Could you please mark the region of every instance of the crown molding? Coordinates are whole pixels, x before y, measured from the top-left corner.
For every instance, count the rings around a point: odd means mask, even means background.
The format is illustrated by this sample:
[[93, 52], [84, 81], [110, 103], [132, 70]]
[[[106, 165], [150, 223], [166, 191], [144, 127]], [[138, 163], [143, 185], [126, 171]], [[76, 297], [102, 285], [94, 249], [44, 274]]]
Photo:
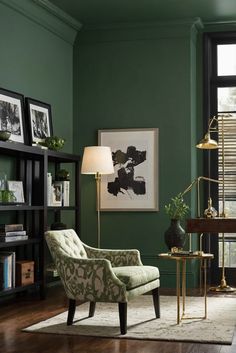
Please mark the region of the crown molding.
[[16, 11], [49, 31], [54, 34], [68, 43], [73, 45], [78, 32], [81, 28], [82, 24], [77, 21], [52, 4], [47, 0], [0, 0], [0, 2], [6, 6]]
[[189, 27], [194, 26], [197, 28], [203, 28], [203, 24], [201, 19], [198, 17], [194, 18], [178, 19], [171, 21], [139, 22], [132, 22], [134, 23], [128, 22], [113, 23], [101, 24], [87, 24], [89, 25], [84, 24], [83, 29], [89, 31], [89, 30], [93, 31], [98, 30], [117, 30], [122, 29], [151, 28], [155, 28], [181, 26], [185, 26]]
[[190, 38], [197, 35], [196, 34], [203, 29], [203, 25], [200, 18], [191, 18], [189, 19], [183, 19], [172, 21], [166, 21], [146, 23], [125, 23], [101, 25], [84, 25], [77, 38], [77, 45], [95, 42], [104, 42], [125, 41], [148, 40], [155, 40], [161, 38]]

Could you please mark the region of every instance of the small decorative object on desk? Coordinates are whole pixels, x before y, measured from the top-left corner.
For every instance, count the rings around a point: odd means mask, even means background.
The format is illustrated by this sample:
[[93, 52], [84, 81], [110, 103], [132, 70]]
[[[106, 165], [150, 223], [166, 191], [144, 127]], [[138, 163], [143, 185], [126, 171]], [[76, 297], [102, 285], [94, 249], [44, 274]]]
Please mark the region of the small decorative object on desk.
[[208, 201], [208, 207], [204, 212], [204, 216], [207, 218], [213, 218], [217, 217], [217, 213], [216, 209], [212, 206], [212, 200], [209, 196]]
[[189, 206], [185, 203], [181, 192], [176, 197], [172, 198], [170, 203], [167, 205], [165, 205], [165, 210], [167, 214], [171, 219], [171, 223], [170, 227], [166, 230], [165, 235], [165, 242], [170, 251], [173, 247], [180, 249], [182, 249], [183, 248], [186, 240], [186, 235], [185, 230], [181, 227], [180, 222], [181, 218], [182, 220], [189, 210]]

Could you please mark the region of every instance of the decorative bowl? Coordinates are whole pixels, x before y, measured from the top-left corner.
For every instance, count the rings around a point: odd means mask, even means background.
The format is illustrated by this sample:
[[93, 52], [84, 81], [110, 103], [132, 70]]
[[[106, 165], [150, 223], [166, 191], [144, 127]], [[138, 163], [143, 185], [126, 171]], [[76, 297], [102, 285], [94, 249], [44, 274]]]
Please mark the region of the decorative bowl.
[[6, 130], [4, 131], [5, 130], [0, 130], [0, 140], [2, 141], [6, 141], [10, 138], [11, 132]]

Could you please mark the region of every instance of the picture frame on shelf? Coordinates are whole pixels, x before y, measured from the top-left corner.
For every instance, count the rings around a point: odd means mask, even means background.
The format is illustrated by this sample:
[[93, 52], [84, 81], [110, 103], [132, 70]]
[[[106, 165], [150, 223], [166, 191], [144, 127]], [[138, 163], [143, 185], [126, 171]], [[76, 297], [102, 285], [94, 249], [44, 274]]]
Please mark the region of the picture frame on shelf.
[[62, 185], [61, 183], [53, 182], [51, 188], [51, 206], [55, 206], [59, 207], [62, 206]]
[[53, 136], [52, 116], [51, 109], [51, 105], [32, 98], [26, 97], [25, 102], [26, 100], [26, 110], [30, 128], [29, 135], [30, 144], [39, 144], [44, 142], [46, 137], [50, 137]]
[[9, 132], [10, 134], [9, 140], [14, 142], [25, 143], [25, 127], [24, 104], [24, 97], [22, 94], [15, 92], [2, 88], [0, 88], [0, 130], [3, 135], [5, 140], [7, 139], [2, 132]]
[[13, 192], [14, 194], [15, 199], [14, 202], [17, 203], [25, 203], [24, 194], [23, 186], [23, 182], [21, 181], [16, 181], [8, 180], [7, 182], [7, 186], [8, 190]]
[[115, 174], [107, 175], [102, 175], [101, 180], [101, 192], [100, 207], [101, 211], [158, 211], [158, 140], [159, 128], [138, 128], [136, 129], [114, 129], [98, 130], [98, 144], [102, 146], [108, 146], [111, 148]]

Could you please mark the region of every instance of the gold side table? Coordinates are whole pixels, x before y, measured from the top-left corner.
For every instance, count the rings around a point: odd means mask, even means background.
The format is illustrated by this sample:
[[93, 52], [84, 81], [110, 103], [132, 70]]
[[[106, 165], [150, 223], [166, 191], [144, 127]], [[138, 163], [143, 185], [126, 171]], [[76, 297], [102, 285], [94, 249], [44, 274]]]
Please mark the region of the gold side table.
[[[180, 324], [181, 320], [188, 319], [207, 319], [207, 261], [213, 259], [214, 255], [202, 253], [184, 255], [180, 254], [176, 255], [176, 254], [163, 253], [158, 255], [159, 258], [169, 260], [176, 261], [176, 285], [177, 307], [177, 324]], [[186, 287], [186, 263], [188, 260], [190, 261], [198, 259], [203, 265], [204, 273], [204, 305], [205, 309], [203, 317], [189, 317], [185, 316], [185, 309]], [[180, 304], [181, 288], [182, 290], [182, 312], [181, 314]]]

